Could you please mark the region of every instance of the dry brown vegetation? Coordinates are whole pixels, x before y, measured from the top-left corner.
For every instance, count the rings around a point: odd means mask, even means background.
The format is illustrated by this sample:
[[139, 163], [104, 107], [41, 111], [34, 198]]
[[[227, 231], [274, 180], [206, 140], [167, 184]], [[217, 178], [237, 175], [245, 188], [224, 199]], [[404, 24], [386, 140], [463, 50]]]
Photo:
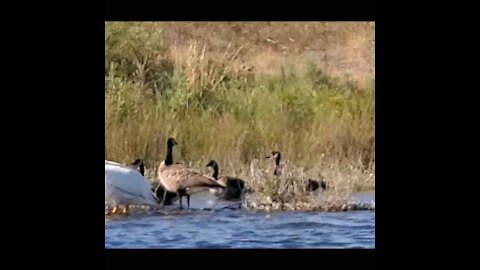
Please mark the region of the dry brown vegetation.
[[375, 23], [345, 22], [341, 23], [295, 22], [212, 22], [208, 23], [188, 22], [183, 23], [173, 22], [151, 24], [149, 27], [162, 30], [164, 34], [165, 45], [170, 48], [169, 52], [172, 57], [181, 61], [188, 55], [189, 46], [191, 41], [196, 41], [207, 48], [207, 53], [211, 55], [213, 59], [221, 59], [220, 55], [229, 48], [241, 48], [238, 56], [234, 61], [234, 66], [238, 69], [245, 67], [254, 67], [255, 73], [264, 74], [280, 74], [282, 65], [287, 65], [295, 72], [304, 72], [308, 69], [306, 60], [312, 61], [327, 75], [354, 81], [364, 88], [374, 78], [375, 70]]

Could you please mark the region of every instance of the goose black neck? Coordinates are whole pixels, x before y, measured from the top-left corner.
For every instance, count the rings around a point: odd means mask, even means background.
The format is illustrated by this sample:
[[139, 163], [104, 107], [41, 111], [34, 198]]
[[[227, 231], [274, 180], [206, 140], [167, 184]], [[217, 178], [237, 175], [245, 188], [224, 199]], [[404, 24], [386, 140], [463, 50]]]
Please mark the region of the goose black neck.
[[213, 177], [214, 179], [218, 179], [218, 175], [219, 171], [218, 165], [216, 163], [212, 165], [212, 166], [214, 170]]
[[279, 154], [278, 152], [276, 159], [276, 165], [277, 167], [280, 166], [281, 156], [280, 152]]
[[139, 171], [143, 177], [144, 175], [145, 177], [145, 170], [143, 162], [141, 162], [139, 166]]
[[169, 145], [168, 144], [167, 149], [165, 161], [165, 165], [168, 165], [166, 166], [173, 164], [173, 146]]
[[141, 175], [144, 176], [145, 170], [144, 164], [142, 160], [141, 159], [137, 159], [132, 163], [129, 165], [134, 166], [135, 166]]
[[276, 176], [280, 176], [281, 172], [280, 165], [281, 155], [282, 154], [278, 153], [275, 161], [275, 168], [274, 175]]

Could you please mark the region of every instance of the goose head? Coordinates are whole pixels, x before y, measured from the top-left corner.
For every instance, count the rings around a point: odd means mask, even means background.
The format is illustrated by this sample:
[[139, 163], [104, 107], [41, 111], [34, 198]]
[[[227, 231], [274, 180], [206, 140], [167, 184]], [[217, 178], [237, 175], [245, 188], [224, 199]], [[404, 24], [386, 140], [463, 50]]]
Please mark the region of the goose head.
[[210, 166], [213, 170], [213, 173], [212, 177], [216, 180], [218, 180], [218, 175], [219, 171], [217, 162], [215, 160], [211, 160], [207, 163], [206, 167], [209, 168]]
[[143, 160], [139, 159], [136, 159], [135, 161], [130, 164], [130, 165], [138, 170], [143, 177], [145, 172], [144, 164]]
[[178, 144], [174, 138], [170, 137], [171, 138], [168, 138], [167, 142], [167, 146], [170, 148], [176, 145], [178, 145]]

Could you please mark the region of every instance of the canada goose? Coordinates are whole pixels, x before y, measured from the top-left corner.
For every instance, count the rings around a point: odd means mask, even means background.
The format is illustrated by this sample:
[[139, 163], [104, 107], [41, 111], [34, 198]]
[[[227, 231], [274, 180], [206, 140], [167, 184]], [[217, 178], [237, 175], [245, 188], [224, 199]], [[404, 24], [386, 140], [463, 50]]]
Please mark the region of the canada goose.
[[[187, 206], [189, 209], [190, 201], [190, 189], [198, 187], [218, 187], [225, 188], [221, 184], [216, 182], [213, 178], [199, 174], [200, 173], [193, 170], [182, 164], [173, 164], [173, 146], [178, 144], [173, 137], [167, 140], [167, 148], [165, 160], [159, 165], [158, 176], [164, 188], [168, 191], [178, 194], [181, 208], [183, 208], [182, 203], [182, 197], [187, 196]], [[165, 201], [166, 193], [163, 194], [162, 205]]]
[[105, 160], [105, 202], [114, 206], [113, 211], [114, 215], [118, 210], [118, 205], [124, 205], [123, 213], [128, 214], [129, 209], [129, 205], [142, 205], [157, 206], [158, 200], [151, 191], [150, 186], [150, 182], [146, 179], [136, 170], [127, 166], [114, 162]]
[[[306, 188], [307, 191], [315, 191], [320, 187], [324, 190], [328, 189], [327, 188], [327, 184], [324, 180], [320, 180], [320, 181], [312, 179], [308, 179], [308, 182]], [[280, 163], [281, 159], [281, 153], [278, 151], [273, 151], [271, 155], [266, 157], [268, 159], [275, 158], [275, 168], [274, 175], [276, 176], [280, 176], [281, 174], [281, 167]]]
[[214, 171], [212, 177], [218, 182], [227, 187], [221, 191], [223, 192], [217, 192], [218, 189], [211, 189], [215, 195], [227, 200], [235, 200], [240, 198], [245, 187], [245, 183], [244, 180], [237, 178], [228, 176], [224, 176], [218, 177], [219, 171], [218, 163], [214, 160], [210, 160], [206, 166], [207, 167], [212, 167]]

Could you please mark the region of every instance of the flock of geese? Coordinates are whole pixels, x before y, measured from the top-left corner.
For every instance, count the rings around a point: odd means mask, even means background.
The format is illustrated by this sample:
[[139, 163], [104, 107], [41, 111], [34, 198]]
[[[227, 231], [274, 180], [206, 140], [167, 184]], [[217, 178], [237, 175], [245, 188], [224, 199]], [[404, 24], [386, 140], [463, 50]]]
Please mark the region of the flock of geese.
[[[130, 205], [139, 205], [155, 207], [173, 204], [174, 200], [178, 200], [181, 208], [183, 208], [182, 199], [185, 196], [187, 200], [187, 207], [190, 208], [190, 196], [195, 193], [208, 189], [219, 198], [225, 200], [237, 200], [241, 198], [245, 191], [245, 181], [239, 178], [228, 176], [219, 176], [219, 165], [215, 160], [211, 160], [205, 165], [213, 170], [213, 174], [210, 176], [202, 174], [186, 165], [173, 162], [173, 147], [178, 144], [174, 138], [167, 139], [167, 148], [165, 160], [162, 161], [157, 170], [157, 177], [161, 182], [156, 188], [152, 188], [150, 180], [146, 179], [144, 175], [145, 171], [143, 161], [139, 158], [129, 165], [125, 165], [115, 162], [105, 160], [105, 201], [107, 205], [114, 207], [110, 212], [110, 208], [105, 214], [115, 214], [119, 212], [119, 207], [123, 206], [122, 214], [128, 214]], [[307, 191], [314, 191], [320, 188], [327, 189], [327, 185], [323, 180], [319, 181], [308, 178]], [[281, 152], [275, 151], [266, 158], [271, 158], [275, 160], [275, 165], [274, 176], [281, 176], [281, 169], [280, 165], [281, 157]]]

